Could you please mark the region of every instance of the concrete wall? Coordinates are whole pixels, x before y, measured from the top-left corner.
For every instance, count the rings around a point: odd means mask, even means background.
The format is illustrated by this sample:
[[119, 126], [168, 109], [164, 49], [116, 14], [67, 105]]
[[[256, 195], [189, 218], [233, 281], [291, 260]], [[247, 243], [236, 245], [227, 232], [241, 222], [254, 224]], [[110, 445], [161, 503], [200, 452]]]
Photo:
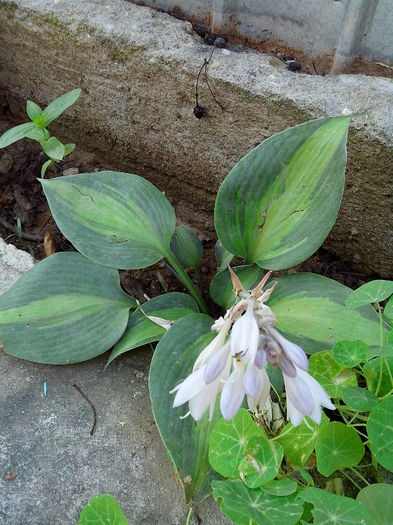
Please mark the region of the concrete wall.
[[26, 98], [44, 105], [71, 88], [82, 87], [82, 94], [78, 102], [61, 117], [53, 130], [54, 134], [97, 156], [108, 169], [119, 169], [143, 175], [165, 192], [174, 204], [178, 218], [197, 227], [204, 238], [214, 240], [213, 211], [216, 192], [225, 176], [240, 158], [262, 140], [290, 126], [322, 115], [338, 115], [345, 109], [353, 112], [348, 148], [348, 161], [345, 193], [337, 222], [324, 246], [360, 269], [389, 277], [393, 276], [393, 216], [392, 212], [393, 174], [393, 84], [390, 79], [356, 75], [311, 75], [291, 73], [279, 59], [248, 49], [216, 49], [209, 70], [210, 84], [224, 110], [214, 102], [203, 79], [200, 86], [200, 104], [206, 108], [207, 115], [198, 121], [193, 114], [196, 77], [204, 60], [212, 51], [192, 29], [191, 24], [123, 0], [60, 0], [0, 0], [0, 104], [7, 106], [18, 123], [24, 121]]
[[360, 56], [368, 60], [384, 60], [393, 63], [393, 0], [192, 0], [142, 0], [144, 5], [169, 11], [182, 12], [189, 18], [205, 21], [209, 31], [244, 37], [256, 43], [273, 40], [301, 51], [314, 58], [322, 56], [331, 57], [330, 64], [334, 71], [348, 66], [352, 58]]

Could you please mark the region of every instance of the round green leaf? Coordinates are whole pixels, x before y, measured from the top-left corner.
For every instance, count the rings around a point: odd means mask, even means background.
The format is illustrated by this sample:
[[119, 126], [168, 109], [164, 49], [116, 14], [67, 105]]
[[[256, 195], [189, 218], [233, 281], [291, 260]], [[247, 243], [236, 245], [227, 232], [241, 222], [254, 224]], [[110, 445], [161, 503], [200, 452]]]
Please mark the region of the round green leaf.
[[318, 471], [323, 475], [327, 477], [339, 470], [356, 465], [361, 461], [365, 451], [364, 446], [357, 432], [352, 428], [338, 422], [331, 422], [319, 432], [316, 444], [316, 454]]
[[43, 112], [45, 119], [45, 126], [48, 126], [51, 122], [57, 118], [69, 107], [74, 104], [79, 97], [81, 93], [81, 89], [78, 88], [64, 94], [53, 101], [45, 108]]
[[347, 387], [352, 386], [357, 386], [357, 381], [355, 371], [338, 364], [334, 359], [331, 350], [316, 353], [310, 357], [309, 366], [309, 372], [324, 388], [330, 397], [335, 398], [341, 398], [343, 390]]
[[303, 503], [296, 499], [295, 495], [279, 497], [269, 494], [262, 490], [248, 488], [239, 480], [226, 480], [224, 481], [213, 481], [212, 486], [214, 499], [218, 502], [223, 513], [234, 523], [238, 525], [293, 525], [297, 524], [303, 512]]
[[88, 360], [107, 351], [122, 335], [127, 325], [129, 309], [136, 307], [136, 301], [121, 290], [118, 272], [93, 263], [77, 253], [59, 253], [46, 258], [30, 270], [0, 298], [0, 343], [4, 345], [4, 352], [17, 357], [36, 362], [52, 364], [68, 364]]
[[[375, 345], [379, 343], [380, 331], [379, 318], [372, 306], [366, 306], [357, 310], [353, 310], [345, 307], [345, 300], [351, 290], [338, 282], [312, 273], [297, 273], [292, 275], [278, 278], [277, 285], [268, 302], [278, 320], [277, 329], [310, 354], [333, 347], [336, 342], [353, 338], [354, 334], [368, 345]], [[387, 333], [385, 326], [383, 334]]]
[[373, 407], [377, 405], [378, 400], [374, 393], [364, 388], [354, 387], [347, 387], [342, 392], [342, 398], [344, 402], [347, 406], [356, 410], [363, 411], [370, 411]]
[[[211, 282], [210, 289], [210, 295], [214, 301], [225, 309], [229, 309], [235, 302], [236, 297], [233, 292], [233, 286], [228, 268], [225, 270], [221, 271], [214, 276]], [[233, 270], [242, 283], [245, 290], [250, 290], [256, 286], [261, 280], [264, 273], [261, 267], [255, 265], [246, 265], [234, 267]]]
[[194, 313], [198, 313], [198, 308], [194, 300], [189, 296], [183, 293], [173, 292], [156, 297], [143, 304], [130, 315], [127, 327], [122, 337], [116, 344], [108, 360], [108, 365], [117, 357], [125, 352], [152, 342], [159, 341], [166, 330], [156, 323], [150, 320], [147, 316], [155, 316], [170, 321], [176, 321], [187, 315]]
[[254, 437], [248, 440], [245, 450], [245, 455], [240, 462], [238, 469], [241, 478], [248, 488], [258, 488], [275, 478], [280, 468], [283, 457], [283, 449], [279, 443], [271, 441], [263, 434], [262, 436]]
[[388, 301], [385, 306], [384, 311], [384, 316], [388, 318], [389, 320], [393, 320], [393, 295]]
[[392, 424], [393, 404], [393, 397], [390, 397], [380, 402], [371, 412], [367, 424], [367, 431], [371, 444], [371, 452], [375, 455], [378, 462], [385, 468], [392, 472], [393, 472], [393, 428]]
[[61, 231], [83, 255], [105, 266], [126, 269], [142, 268], [154, 264], [169, 252], [171, 239], [175, 228], [175, 214], [171, 205], [164, 195], [153, 185], [141, 177], [126, 173], [106, 171], [98, 173], [82, 174], [41, 181], [52, 213]]
[[265, 493], [275, 496], [287, 496], [292, 494], [296, 492], [297, 488], [297, 483], [289, 478], [283, 478], [279, 480], [273, 480], [269, 482], [264, 484], [262, 488]]
[[342, 365], [349, 367], [354, 367], [363, 362], [367, 361], [367, 352], [369, 349], [367, 345], [363, 341], [357, 340], [353, 341], [343, 340], [335, 344], [333, 348], [333, 355], [336, 362]]
[[322, 489], [310, 487], [304, 490], [299, 493], [299, 498], [314, 505], [312, 512], [314, 518], [313, 525], [374, 525], [365, 507], [360, 502], [344, 496], [339, 496]]
[[373, 525], [391, 525], [393, 513], [393, 485], [384, 483], [380, 483], [367, 486], [360, 491], [357, 496], [357, 500], [361, 502], [371, 516]]
[[249, 262], [256, 262], [264, 268], [277, 270], [294, 266], [309, 257], [324, 241], [335, 221], [343, 193], [346, 158], [346, 139], [349, 122], [349, 117], [339, 117], [314, 120], [286, 130], [269, 138], [241, 159], [225, 179], [218, 192], [215, 211], [215, 223], [218, 237], [228, 251], [243, 258]]
[[[363, 368], [364, 373], [366, 377], [368, 389], [378, 396], [383, 396], [390, 392], [393, 388], [393, 356], [388, 357], [378, 357], [367, 362]], [[382, 376], [380, 382], [380, 375], [382, 371]]]
[[40, 141], [41, 145], [45, 153], [51, 158], [55, 160], [62, 160], [65, 154], [65, 147], [57, 138], [52, 136], [46, 141]]
[[183, 266], [190, 267], [196, 270], [198, 270], [200, 262], [203, 256], [203, 247], [201, 242], [191, 228], [182, 225], [178, 225], [176, 228], [171, 241], [171, 248], [177, 258]]
[[210, 468], [208, 458], [208, 439], [212, 428], [219, 416], [218, 409], [210, 422], [208, 413], [197, 423], [190, 417], [179, 419], [189, 411], [186, 405], [172, 409], [173, 396], [168, 393], [191, 373], [193, 365], [197, 357], [203, 349], [215, 337], [210, 329], [213, 323], [211, 318], [202, 314], [193, 314], [185, 317], [176, 322], [164, 335], [155, 349], [150, 369], [149, 384], [153, 414], [162, 439], [170, 457], [174, 464], [187, 501], [192, 497], [199, 502], [211, 492], [211, 481], [216, 476]]
[[346, 306], [350, 308], [357, 308], [369, 304], [380, 302], [390, 297], [393, 293], [393, 281], [381, 280], [375, 280], [361, 286], [350, 294], [345, 301]]
[[323, 413], [320, 425], [310, 420], [304, 421], [298, 426], [296, 427], [289, 423], [282, 429], [281, 434], [277, 437], [277, 441], [280, 443], [284, 450], [285, 457], [293, 464], [299, 466], [305, 465], [314, 449], [319, 432], [328, 424], [329, 420], [325, 414]]
[[233, 478], [239, 478], [239, 465], [243, 458], [245, 453], [246, 447], [251, 439], [255, 437], [262, 440], [264, 436], [263, 432], [254, 421], [248, 411], [241, 408], [234, 418], [228, 421], [222, 418], [217, 422], [213, 429], [209, 439], [209, 460], [212, 468], [224, 477]]
[[104, 494], [95, 497], [91, 500], [88, 503], [83, 509], [78, 522], [78, 525], [128, 525], [128, 522], [121, 509], [121, 508], [113, 496]]

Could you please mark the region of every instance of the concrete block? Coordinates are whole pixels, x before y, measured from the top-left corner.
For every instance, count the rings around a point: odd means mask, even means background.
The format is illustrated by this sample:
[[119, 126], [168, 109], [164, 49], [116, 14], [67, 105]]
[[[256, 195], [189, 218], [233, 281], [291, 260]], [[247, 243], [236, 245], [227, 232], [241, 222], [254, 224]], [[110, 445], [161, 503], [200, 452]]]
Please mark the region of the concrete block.
[[214, 198], [221, 181], [237, 161], [249, 150], [271, 134], [314, 117], [339, 114], [346, 108], [354, 113], [349, 138], [349, 154], [346, 189], [338, 221], [324, 246], [364, 272], [375, 272], [386, 277], [393, 276], [393, 224], [392, 213], [393, 85], [390, 79], [353, 75], [323, 76], [292, 73], [277, 59], [246, 49], [215, 49], [209, 71], [210, 85], [226, 110], [217, 106], [202, 80], [198, 102], [207, 109], [207, 116], [199, 120], [194, 117], [196, 76], [204, 60], [212, 51], [192, 30], [191, 24], [122, 0], [95, 1], [59, 0], [0, 0], [1, 45], [4, 51], [0, 58], [0, 75], [1, 99], [15, 116], [21, 114], [27, 97], [43, 105], [71, 88], [79, 86], [84, 90], [76, 105], [63, 116], [54, 131], [85, 149], [96, 153], [108, 167], [122, 169], [144, 175], [166, 193], [175, 206], [179, 218], [193, 223], [207, 237], [214, 238], [213, 219]]
[[[112, 494], [119, 502], [130, 523], [138, 525], [184, 525], [189, 511], [153, 419], [148, 390], [148, 373], [151, 356], [150, 348], [146, 348], [123, 357], [104, 370], [107, 359], [105, 355], [88, 362], [70, 366], [47, 366], [16, 359], [0, 352], [0, 525], [15, 525], [37, 524], [44, 525], [75, 525], [84, 506], [91, 498], [102, 493]], [[0, 294], [5, 292], [18, 278], [34, 264], [31, 256], [0, 240]], [[211, 497], [195, 508], [190, 524], [230, 525]], [[75, 388], [74, 384], [78, 385], [93, 403], [98, 413], [95, 433], [90, 435], [93, 419], [92, 409]], [[46, 397], [43, 391], [46, 382]]]

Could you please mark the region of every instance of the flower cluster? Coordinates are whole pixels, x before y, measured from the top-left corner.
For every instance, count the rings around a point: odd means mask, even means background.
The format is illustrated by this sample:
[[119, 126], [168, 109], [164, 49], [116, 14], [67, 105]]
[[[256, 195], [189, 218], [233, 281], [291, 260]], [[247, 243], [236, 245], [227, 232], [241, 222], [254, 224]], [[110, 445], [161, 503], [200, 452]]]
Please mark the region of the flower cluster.
[[208, 408], [212, 417], [217, 396], [220, 392], [220, 409], [223, 417], [228, 420], [234, 417], [242, 405], [245, 395], [251, 411], [264, 407], [270, 394], [270, 382], [265, 367], [267, 362], [281, 369], [285, 383], [287, 406], [287, 416], [294, 426], [298, 426], [306, 415], [319, 424], [322, 416], [322, 406], [329, 409], [335, 408], [325, 390], [308, 372], [308, 359], [304, 351], [297, 345], [283, 337], [274, 326], [276, 321], [273, 311], [265, 304], [275, 287], [262, 291], [271, 273], [266, 275], [259, 285], [251, 291], [244, 291], [238, 278], [231, 272], [234, 290], [239, 300], [227, 311], [224, 317], [217, 320], [212, 327], [212, 331], [216, 331], [217, 335], [198, 357], [195, 363], [191, 374], [170, 392], [176, 392], [173, 407], [189, 402], [189, 412], [195, 420], [200, 420]]

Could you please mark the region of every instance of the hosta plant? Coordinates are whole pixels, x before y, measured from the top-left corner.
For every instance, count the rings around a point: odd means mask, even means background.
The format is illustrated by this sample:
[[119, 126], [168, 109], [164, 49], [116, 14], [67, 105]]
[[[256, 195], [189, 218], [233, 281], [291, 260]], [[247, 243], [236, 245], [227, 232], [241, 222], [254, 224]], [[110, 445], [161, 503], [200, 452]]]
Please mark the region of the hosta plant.
[[[392, 470], [393, 435], [389, 423], [393, 390], [389, 318], [393, 317], [390, 299], [383, 313], [381, 304], [393, 291], [388, 280], [354, 292], [333, 280], [310, 273], [285, 274], [284, 270], [303, 262], [319, 248], [335, 223], [344, 187], [348, 117], [315, 119], [270, 137], [241, 159], [221, 184], [215, 206], [217, 272], [210, 285], [210, 297], [223, 311], [215, 320], [205, 304], [206, 294], [189, 276], [198, 276], [204, 248], [191, 228], [177, 224], [174, 209], [161, 191], [137, 175], [107, 171], [41, 181], [55, 221], [79, 253], [58, 253], [37, 264], [0, 299], [0, 339], [7, 354], [43, 363], [66, 364], [88, 360], [111, 349], [108, 364], [125, 352], [158, 340], [150, 368], [150, 393], [155, 420], [187, 500], [200, 501], [212, 492], [225, 514], [236, 524], [359, 523], [388, 523], [384, 507], [373, 504], [391, 495], [391, 485], [381, 483], [369, 486], [368, 473], [375, 482], [381, 481], [385, 469]], [[141, 303], [121, 290], [118, 271], [149, 267], [163, 258], [190, 294], [173, 291]], [[342, 486], [353, 488], [344, 496]]]

